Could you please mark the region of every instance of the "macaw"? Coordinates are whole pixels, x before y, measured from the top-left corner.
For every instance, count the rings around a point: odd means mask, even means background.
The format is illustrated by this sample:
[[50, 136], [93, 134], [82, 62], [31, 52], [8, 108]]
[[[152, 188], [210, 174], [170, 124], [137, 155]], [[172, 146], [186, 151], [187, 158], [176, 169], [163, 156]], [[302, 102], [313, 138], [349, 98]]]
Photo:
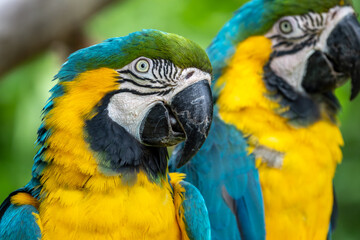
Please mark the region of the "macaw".
[[186, 180], [193, 184], [200, 190], [208, 207], [213, 239], [325, 239], [330, 236], [336, 214], [336, 207], [334, 202], [333, 179], [336, 167], [342, 160], [341, 147], [343, 143], [336, 116], [341, 107], [334, 93], [334, 89], [342, 85], [350, 76], [352, 85], [351, 99], [355, 98], [360, 89], [360, 27], [350, 3], [337, 0], [314, 1], [310, 0], [252, 0], [243, 5], [219, 32], [207, 50], [213, 68], [214, 80], [212, 87], [214, 100], [214, 112], [213, 123], [207, 140], [195, 157], [184, 166], [179, 162], [182, 145], [177, 146], [170, 162], [171, 168], [180, 167], [179, 171], [187, 174]]
[[43, 121], [38, 131], [37, 143], [41, 146], [34, 159], [31, 181], [24, 187], [11, 193], [0, 207], [0, 239], [14, 240], [19, 239], [135, 239], [210, 239], [210, 225], [207, 211], [203, 198], [194, 186], [182, 180], [183, 174], [168, 172], [168, 147], [183, 141], [182, 163], [188, 161], [197, 151], [206, 139], [212, 119], [211, 65], [205, 51], [193, 42], [177, 35], [154, 30], [144, 30], [122, 37], [109, 39], [99, 44], [77, 51], [70, 56], [55, 78], [59, 81], [51, 91], [52, 95], [43, 110]]

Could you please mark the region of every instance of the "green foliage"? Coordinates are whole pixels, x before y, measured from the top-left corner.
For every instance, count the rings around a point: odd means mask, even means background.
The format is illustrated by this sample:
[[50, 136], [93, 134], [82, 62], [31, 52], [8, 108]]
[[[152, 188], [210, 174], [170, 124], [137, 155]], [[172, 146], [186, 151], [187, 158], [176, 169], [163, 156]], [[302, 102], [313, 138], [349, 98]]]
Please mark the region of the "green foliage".
[[[36, 151], [34, 144], [36, 137], [36, 131], [40, 124], [40, 113], [49, 95], [48, 91], [55, 83], [50, 81], [58, 71], [63, 61], [59, 59], [51, 51], [37, 57], [19, 67], [0, 80], [0, 202], [12, 191], [24, 185], [31, 178], [32, 159]], [[95, 42], [100, 42], [108, 38], [123, 36], [142, 29], [156, 29], [181, 35], [198, 43], [204, 48], [208, 46], [213, 38], [220, 29], [232, 16], [232, 12], [238, 9], [244, 0], [228, 0], [224, 1], [212, 0], [131, 0], [114, 4], [100, 13], [86, 25], [86, 30]], [[360, 239], [360, 190], [360, 129], [360, 97], [349, 103], [350, 88], [348, 84], [337, 91], [344, 109], [340, 116], [341, 128], [345, 142], [343, 163], [338, 167], [335, 179], [335, 183], [339, 204], [339, 222], [334, 239], [344, 240]], [[356, 0], [353, 5], [360, 11], [360, 1]]]
[[228, 0], [222, 4], [215, 0], [183, 0], [179, 1], [175, 0], [130, 0], [132, 1], [120, 2], [107, 9], [97, 16], [88, 26], [88, 32], [99, 41], [107, 38], [127, 35], [128, 33], [145, 29], [157, 29], [167, 32], [179, 34], [196, 42], [205, 48], [209, 45], [212, 39], [224, 24], [228, 20], [232, 17], [232, 12], [239, 8], [246, 1], [242, 0]]

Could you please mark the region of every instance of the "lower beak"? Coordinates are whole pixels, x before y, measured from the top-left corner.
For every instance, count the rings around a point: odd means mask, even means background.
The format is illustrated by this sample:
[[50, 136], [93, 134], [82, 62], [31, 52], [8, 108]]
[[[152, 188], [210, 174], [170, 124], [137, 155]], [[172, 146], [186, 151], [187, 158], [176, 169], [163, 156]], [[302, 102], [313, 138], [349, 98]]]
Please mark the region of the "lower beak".
[[187, 87], [178, 93], [173, 97], [169, 106], [166, 106], [163, 102], [158, 102], [155, 106], [151, 108], [141, 125], [140, 132], [141, 141], [146, 145], [162, 147], [172, 146], [185, 140], [183, 147], [177, 157], [176, 161], [179, 168], [190, 160], [198, 151], [204, 142], [208, 134], [211, 125], [213, 108], [211, 90], [207, 80], [202, 80]]

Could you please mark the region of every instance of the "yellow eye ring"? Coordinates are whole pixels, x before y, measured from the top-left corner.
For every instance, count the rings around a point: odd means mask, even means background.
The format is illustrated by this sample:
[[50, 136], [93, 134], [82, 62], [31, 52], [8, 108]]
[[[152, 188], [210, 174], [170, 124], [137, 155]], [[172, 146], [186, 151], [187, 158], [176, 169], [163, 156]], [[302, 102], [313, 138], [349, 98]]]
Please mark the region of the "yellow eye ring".
[[284, 20], [279, 23], [279, 27], [280, 31], [284, 34], [291, 34], [289, 33], [293, 32], [293, 27], [290, 21], [288, 20]]
[[150, 65], [147, 60], [141, 59], [136, 63], [135, 67], [137, 71], [141, 73], [145, 73], [148, 72]]

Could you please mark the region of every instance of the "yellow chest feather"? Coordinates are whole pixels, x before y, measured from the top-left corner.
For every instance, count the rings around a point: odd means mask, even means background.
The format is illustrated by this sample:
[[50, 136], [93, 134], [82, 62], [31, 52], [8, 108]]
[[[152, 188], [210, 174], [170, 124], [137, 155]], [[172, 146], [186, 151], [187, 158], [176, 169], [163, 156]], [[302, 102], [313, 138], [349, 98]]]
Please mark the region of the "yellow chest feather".
[[217, 102], [220, 116], [225, 122], [234, 125], [247, 136], [249, 136], [249, 150], [253, 151], [259, 145], [283, 154], [281, 166], [276, 168], [268, 166], [261, 158], [257, 159], [265, 206], [266, 227], [267, 239], [325, 239], [329, 226], [333, 198], [332, 183], [336, 166], [341, 160], [342, 156], [340, 147], [343, 143], [342, 137], [337, 125], [325, 119], [305, 127], [296, 127], [289, 124], [287, 120], [276, 113], [274, 109], [280, 110], [280, 105], [266, 97], [266, 88], [262, 79], [263, 67], [268, 59], [271, 52], [271, 42], [264, 37], [253, 37], [240, 44], [237, 49], [237, 53], [230, 62], [230, 66], [218, 81], [216, 87], [223, 88]]
[[42, 231], [43, 239], [150, 239], [181, 239], [179, 228], [176, 218], [175, 209], [170, 187], [166, 181], [162, 182], [168, 186], [161, 187], [154, 183], [149, 182], [146, 176], [142, 172], [138, 176], [137, 182], [133, 185], [121, 184], [115, 189], [103, 192], [97, 192], [82, 190], [74, 190], [63, 188], [51, 191], [40, 205], [39, 211], [43, 229]]

